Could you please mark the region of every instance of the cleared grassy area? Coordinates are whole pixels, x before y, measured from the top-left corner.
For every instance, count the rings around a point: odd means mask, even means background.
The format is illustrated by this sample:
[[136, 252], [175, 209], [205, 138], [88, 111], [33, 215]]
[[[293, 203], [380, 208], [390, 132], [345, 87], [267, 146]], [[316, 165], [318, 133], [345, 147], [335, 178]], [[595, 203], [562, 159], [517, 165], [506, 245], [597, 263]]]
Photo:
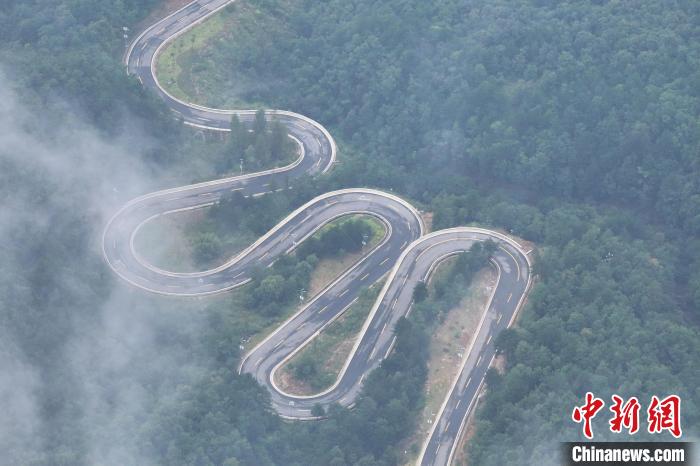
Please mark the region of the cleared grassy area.
[[[459, 304], [448, 312], [443, 321], [439, 323], [432, 333], [429, 351], [428, 376], [425, 391], [425, 405], [420, 415], [416, 430], [404, 443], [404, 450], [409, 451], [403, 465], [415, 464], [417, 457], [448, 391], [461, 366], [466, 350], [469, 346], [496, 282], [497, 274], [491, 266], [483, 269], [476, 275]], [[450, 262], [440, 266], [441, 270]], [[439, 268], [437, 274], [442, 273]]]
[[[361, 259], [365, 253], [373, 248], [382, 241], [387, 232], [385, 225], [378, 219], [370, 215], [358, 215], [351, 215], [335, 220], [340, 222], [350, 219], [361, 219], [369, 224], [372, 228], [372, 234], [363, 250], [355, 253], [346, 253], [337, 257], [320, 259], [312, 275], [308, 293], [309, 296], [314, 296], [340, 275], [346, 270]], [[314, 234], [315, 237], [319, 237], [331, 224], [329, 224]]]
[[232, 20], [232, 14], [233, 8], [225, 8], [218, 13], [213, 15], [205, 21], [181, 35], [162, 49], [156, 60], [156, 74], [159, 81], [172, 95], [184, 100], [191, 100], [196, 97], [192, 94], [193, 87], [191, 82], [184, 84], [191, 71], [189, 67], [193, 56], [206, 46], [212, 39], [222, 34]]
[[377, 283], [368, 289], [364, 290], [359, 299], [340, 317], [333, 322], [306, 346], [276, 372], [275, 381], [278, 386], [289, 393], [301, 395], [310, 395], [330, 387], [336, 380], [353, 346], [377, 296], [382, 287], [382, 283]]
[[228, 68], [213, 57], [213, 50], [225, 46], [226, 42], [244, 36], [248, 36], [261, 27], [268, 29], [284, 27], [279, 20], [263, 12], [244, 0], [240, 0], [229, 5], [210, 17], [195, 28], [189, 30], [164, 47], [156, 60], [156, 75], [162, 86], [173, 95], [181, 99], [198, 104], [219, 108], [261, 108], [266, 106], [262, 103], [241, 99], [239, 91], [256, 87], [261, 84], [252, 78], [239, 75], [232, 76]]

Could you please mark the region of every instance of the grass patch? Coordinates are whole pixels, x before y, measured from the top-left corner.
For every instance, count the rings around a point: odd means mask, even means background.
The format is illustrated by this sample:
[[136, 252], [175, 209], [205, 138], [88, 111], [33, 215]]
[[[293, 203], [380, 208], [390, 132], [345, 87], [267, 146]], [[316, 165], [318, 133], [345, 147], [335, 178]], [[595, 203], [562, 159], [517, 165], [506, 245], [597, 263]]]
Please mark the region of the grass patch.
[[178, 37], [164, 47], [156, 58], [156, 74], [159, 82], [167, 91], [176, 97], [185, 100], [191, 100], [195, 97], [192, 95], [193, 87], [192, 83], [186, 79], [191, 73], [192, 58], [212, 40], [226, 30], [227, 26], [232, 20], [232, 9], [225, 8], [219, 12]]
[[[336, 278], [362, 258], [365, 253], [379, 244], [383, 239], [387, 232], [385, 225], [375, 217], [370, 215], [354, 214], [337, 220], [344, 221], [348, 219], [361, 219], [371, 225], [372, 233], [365, 246], [362, 251], [351, 253], [346, 253], [336, 257], [328, 258], [321, 258], [315, 268], [311, 278], [308, 293], [309, 296], [315, 296]], [[314, 237], [319, 238], [329, 224], [314, 234]]]
[[232, 76], [230, 68], [215, 57], [215, 52], [226, 46], [229, 41], [237, 40], [243, 37], [256, 36], [260, 28], [267, 30], [278, 30], [285, 25], [277, 18], [242, 0], [229, 5], [166, 45], [156, 59], [156, 74], [159, 82], [168, 92], [180, 99], [207, 106], [218, 108], [264, 108], [263, 103], [239, 98], [247, 90], [261, 85], [259, 80], [239, 74]]
[[379, 282], [362, 292], [359, 299], [342, 315], [333, 322], [323, 331], [276, 372], [275, 381], [282, 389], [290, 393], [301, 395], [310, 395], [321, 391], [331, 386], [336, 380], [352, 348], [382, 286], [384, 282]]

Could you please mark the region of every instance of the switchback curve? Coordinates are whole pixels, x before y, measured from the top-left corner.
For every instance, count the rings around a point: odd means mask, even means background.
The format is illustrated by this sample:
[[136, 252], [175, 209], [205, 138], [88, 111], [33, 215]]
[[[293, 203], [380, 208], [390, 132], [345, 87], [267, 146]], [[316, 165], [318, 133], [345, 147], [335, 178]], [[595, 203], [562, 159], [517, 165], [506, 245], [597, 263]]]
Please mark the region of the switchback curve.
[[[299, 158], [288, 166], [246, 175], [227, 178], [150, 193], [128, 202], [109, 220], [103, 234], [102, 248], [106, 262], [116, 274], [136, 287], [152, 292], [175, 296], [198, 296], [223, 292], [247, 283], [253, 265], [267, 266], [333, 219], [349, 213], [363, 213], [375, 216], [387, 226], [387, 234], [383, 241], [244, 356], [238, 371], [250, 374], [270, 391], [273, 407], [281, 416], [291, 419], [317, 419], [310, 413], [313, 405], [335, 403], [351, 408], [360, 391], [364, 377], [389, 355], [395, 340], [393, 329], [398, 319], [411, 311], [413, 290], [418, 281], [426, 280], [436, 265], [445, 258], [466, 250], [476, 241], [494, 240], [499, 246], [491, 261], [498, 271], [498, 280], [459, 373], [442, 405], [420, 455], [419, 463], [445, 465], [450, 463], [466, 419], [473, 409], [487, 370], [496, 354], [492, 338], [513, 322], [531, 285], [531, 265], [528, 255], [516, 241], [500, 233], [475, 227], [461, 227], [425, 234], [423, 222], [417, 210], [399, 196], [370, 189], [346, 189], [321, 195], [295, 210], [271, 230], [235, 257], [215, 269], [192, 273], [178, 273], [162, 270], [145, 261], [135, 250], [133, 238], [143, 224], [158, 216], [211, 205], [233, 190], [249, 197], [284, 189], [297, 178], [307, 175], [318, 176], [328, 171], [336, 159], [336, 144], [329, 132], [313, 119], [289, 111], [267, 110], [265, 116], [282, 121], [299, 147]], [[387, 279], [335, 384], [327, 390], [312, 396], [297, 396], [286, 393], [274, 384], [274, 371], [347, 309], [357, 298], [361, 289], [388, 275]], [[128, 73], [137, 77], [144, 86], [157, 93], [186, 124], [208, 130], [227, 131], [234, 113], [244, 122], [251, 122], [255, 110], [223, 110], [204, 107], [176, 99], [160, 85], [155, 74], [156, 56], [167, 43], [235, 0], [197, 0], [159, 21], [140, 34], [129, 48], [125, 59]]]

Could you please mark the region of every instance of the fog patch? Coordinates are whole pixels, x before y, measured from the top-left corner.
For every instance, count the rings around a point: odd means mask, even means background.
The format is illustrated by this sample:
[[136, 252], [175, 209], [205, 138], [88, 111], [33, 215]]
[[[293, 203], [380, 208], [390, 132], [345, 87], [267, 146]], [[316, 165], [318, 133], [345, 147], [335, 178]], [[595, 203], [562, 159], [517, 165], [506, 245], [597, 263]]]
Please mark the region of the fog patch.
[[[101, 254], [101, 233], [109, 217], [127, 200], [162, 186], [160, 175], [142, 156], [158, 143], [139, 131], [137, 118], [127, 131], [111, 139], [74, 114], [39, 116], [22, 103], [0, 71], [0, 184], [4, 197], [0, 207], [0, 333], [0, 441], [0, 464], [56, 461], [55, 452], [70, 451], [64, 462], [109, 465], [150, 465], [156, 461], [143, 455], [143, 439], [161, 400], [174, 398], [177, 384], [194, 380], [200, 374], [192, 354], [202, 327], [202, 309], [205, 304], [152, 296], [121, 283], [104, 264]], [[36, 274], [51, 271], [38, 283]]]
[[36, 369], [22, 361], [17, 349], [11, 342], [9, 336], [0, 333], [0, 409], [2, 413], [0, 417], [0, 452], [4, 452], [0, 458], [0, 464], [20, 464], [30, 460], [31, 452], [41, 450], [42, 446], [38, 433], [39, 423], [38, 406], [35, 393], [39, 383], [39, 376]]

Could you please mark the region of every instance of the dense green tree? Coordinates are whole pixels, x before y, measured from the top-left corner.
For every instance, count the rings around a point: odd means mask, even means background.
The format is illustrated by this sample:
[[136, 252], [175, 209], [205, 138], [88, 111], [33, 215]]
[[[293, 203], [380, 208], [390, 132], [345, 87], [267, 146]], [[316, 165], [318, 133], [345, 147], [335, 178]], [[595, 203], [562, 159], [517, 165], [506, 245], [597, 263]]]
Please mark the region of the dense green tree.
[[191, 241], [193, 250], [193, 256], [199, 264], [206, 264], [220, 257], [222, 252], [222, 247], [221, 240], [214, 234], [210, 232], [205, 232], [200, 234], [199, 234]]
[[419, 303], [423, 301], [427, 298], [428, 294], [428, 289], [426, 283], [421, 281], [415, 285], [413, 292], [413, 299], [415, 303]]

